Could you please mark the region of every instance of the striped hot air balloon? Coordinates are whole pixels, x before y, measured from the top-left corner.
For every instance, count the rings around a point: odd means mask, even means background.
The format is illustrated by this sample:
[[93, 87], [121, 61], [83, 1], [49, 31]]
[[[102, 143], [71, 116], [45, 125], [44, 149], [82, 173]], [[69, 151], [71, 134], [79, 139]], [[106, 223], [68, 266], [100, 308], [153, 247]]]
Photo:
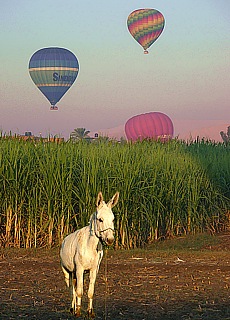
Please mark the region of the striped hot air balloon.
[[128, 29], [131, 34], [136, 41], [143, 47], [144, 53], [148, 53], [147, 49], [156, 41], [162, 32], [164, 28], [165, 22], [164, 16], [158, 11], [154, 9], [139, 9], [134, 11], [128, 16], [127, 23]]
[[38, 88], [45, 96], [49, 101], [51, 105], [51, 110], [57, 110], [56, 104], [70, 88], [76, 79], [79, 71], [79, 64], [77, 59], [75, 55], [67, 49], [55, 47], [50, 47], [48, 48], [44, 48], [37, 51], [33, 54], [29, 62], [29, 72], [32, 79], [35, 84]]

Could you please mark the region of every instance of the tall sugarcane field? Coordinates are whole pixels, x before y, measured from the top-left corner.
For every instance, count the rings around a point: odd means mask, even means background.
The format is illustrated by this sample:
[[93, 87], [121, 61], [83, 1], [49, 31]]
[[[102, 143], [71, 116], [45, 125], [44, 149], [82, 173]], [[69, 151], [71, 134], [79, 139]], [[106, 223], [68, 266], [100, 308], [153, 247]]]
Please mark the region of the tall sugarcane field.
[[69, 141], [59, 143], [39, 141], [34, 142], [21, 140], [10, 137], [1, 137], [0, 142], [0, 243], [3, 247], [37, 248], [44, 247], [49, 248], [59, 245], [67, 234], [88, 224], [89, 219], [95, 208], [96, 196], [100, 190], [107, 198], [116, 191], [120, 191], [120, 201], [114, 210], [115, 220], [115, 248], [123, 248], [127, 249], [143, 247], [159, 239], [166, 239], [170, 237], [191, 234], [196, 234], [206, 231], [213, 233], [217, 233], [229, 227], [230, 193], [230, 149], [228, 144], [201, 140], [187, 142], [176, 139], [165, 143], [154, 141], [146, 141], [131, 143], [100, 139], [90, 142], [84, 140], [75, 142]]

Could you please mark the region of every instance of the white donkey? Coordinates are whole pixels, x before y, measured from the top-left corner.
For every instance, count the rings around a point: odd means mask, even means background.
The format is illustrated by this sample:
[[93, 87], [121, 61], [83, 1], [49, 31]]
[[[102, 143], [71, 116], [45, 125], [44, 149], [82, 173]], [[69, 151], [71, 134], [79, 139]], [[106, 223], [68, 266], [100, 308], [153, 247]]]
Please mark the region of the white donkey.
[[89, 283], [88, 296], [89, 300], [88, 305], [88, 317], [94, 317], [93, 308], [93, 301], [94, 287], [97, 274], [103, 254], [102, 242], [105, 242], [108, 246], [112, 244], [114, 240], [114, 216], [111, 209], [117, 204], [119, 196], [118, 191], [107, 204], [104, 202], [102, 193], [100, 191], [97, 196], [96, 207], [96, 212], [91, 215], [89, 225], [68, 235], [63, 241], [60, 253], [62, 269], [64, 273], [66, 283], [70, 290], [71, 300], [71, 312], [80, 318], [81, 313], [81, 301], [83, 294], [83, 275], [85, 270], [89, 270]]

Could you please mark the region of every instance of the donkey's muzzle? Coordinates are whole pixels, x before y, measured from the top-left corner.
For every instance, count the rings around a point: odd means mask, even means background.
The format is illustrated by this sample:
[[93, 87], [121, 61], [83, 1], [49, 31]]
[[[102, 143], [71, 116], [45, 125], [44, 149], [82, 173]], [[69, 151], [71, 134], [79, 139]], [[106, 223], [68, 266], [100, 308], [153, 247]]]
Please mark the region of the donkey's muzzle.
[[113, 244], [114, 240], [114, 238], [106, 238], [106, 244], [110, 246]]
[[105, 231], [104, 236], [104, 240], [108, 246], [111, 246], [113, 244], [114, 240], [114, 230], [110, 228], [109, 228]]

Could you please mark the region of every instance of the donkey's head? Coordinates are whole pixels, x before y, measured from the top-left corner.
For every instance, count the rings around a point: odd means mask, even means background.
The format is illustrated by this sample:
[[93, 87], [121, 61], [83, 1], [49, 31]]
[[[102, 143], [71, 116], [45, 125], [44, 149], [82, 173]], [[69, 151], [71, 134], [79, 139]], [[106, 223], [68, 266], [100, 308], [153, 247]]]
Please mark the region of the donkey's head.
[[110, 201], [106, 204], [103, 199], [103, 196], [101, 192], [99, 192], [97, 198], [96, 205], [97, 209], [95, 217], [95, 227], [96, 235], [103, 241], [108, 245], [112, 244], [114, 240], [114, 216], [112, 210], [113, 207], [117, 204], [119, 196], [119, 192], [116, 192]]

